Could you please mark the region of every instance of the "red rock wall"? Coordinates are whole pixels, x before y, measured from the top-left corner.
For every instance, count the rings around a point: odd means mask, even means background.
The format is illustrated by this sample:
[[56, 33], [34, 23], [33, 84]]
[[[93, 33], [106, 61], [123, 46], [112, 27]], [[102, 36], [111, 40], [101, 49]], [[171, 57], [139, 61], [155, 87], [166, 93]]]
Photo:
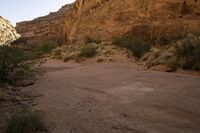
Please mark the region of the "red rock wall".
[[200, 0], [77, 0], [72, 11], [66, 18], [66, 23], [65, 28], [67, 35], [67, 40], [71, 42], [83, 41], [85, 38], [89, 37], [95, 39], [108, 41], [115, 37], [120, 36], [126, 34], [141, 34], [139, 35], [147, 34], [151, 38], [155, 38], [158, 36], [168, 34], [184, 34], [184, 32], [195, 32], [200, 24]]
[[64, 5], [59, 11], [50, 13], [49, 15], [37, 18], [31, 21], [29, 21], [21, 22], [17, 23], [16, 28], [17, 32], [22, 35], [22, 40], [24, 40], [20, 42], [25, 43], [29, 45], [36, 45], [40, 44], [44, 42], [54, 42], [60, 45], [63, 43], [65, 43], [65, 33], [63, 29], [64, 29], [64, 19], [68, 12], [71, 10], [72, 6], [73, 5]]

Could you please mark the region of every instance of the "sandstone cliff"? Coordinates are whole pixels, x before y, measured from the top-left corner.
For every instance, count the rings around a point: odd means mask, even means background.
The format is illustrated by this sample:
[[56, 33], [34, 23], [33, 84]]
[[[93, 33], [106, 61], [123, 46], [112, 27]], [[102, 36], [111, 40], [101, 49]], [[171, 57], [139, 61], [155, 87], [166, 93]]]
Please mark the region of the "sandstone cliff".
[[66, 39], [71, 42], [83, 41], [84, 39], [88, 37], [99, 40], [103, 40], [107, 41], [112, 39], [114, 37], [120, 36], [125, 34], [136, 35], [142, 35], [147, 37], [152, 40], [156, 38], [160, 37], [160, 35], [165, 36], [179, 36], [191, 32], [195, 32], [199, 29], [200, 25], [200, 0], [77, 0], [74, 5], [73, 10], [67, 16], [65, 20], [65, 30], [67, 37]]
[[55, 42], [59, 44], [81, 42], [85, 40], [89, 37], [93, 39], [105, 41], [111, 41], [113, 37], [116, 37], [124, 35], [139, 36], [145, 37], [151, 41], [162, 37], [166, 38], [170, 38], [170, 36], [182, 36], [188, 33], [192, 33], [200, 31], [200, 0], [77, 0], [74, 4], [65, 6], [61, 8], [58, 12], [51, 13], [46, 16], [38, 18], [32, 21], [18, 23], [16, 27], [17, 31], [21, 34], [23, 38], [23, 42], [29, 44], [39, 44], [43, 42], [50, 41]]
[[18, 35], [15, 29], [8, 20], [7, 20], [0, 16], [0, 45], [8, 45], [12, 42], [19, 38], [20, 37], [19, 33]]
[[64, 27], [64, 19], [67, 14], [72, 7], [73, 6], [69, 4], [64, 6], [63, 6], [59, 11], [50, 13], [49, 15], [37, 18], [31, 21], [26, 21], [17, 23], [16, 28], [17, 32], [21, 34], [22, 35], [22, 39], [20, 42], [20, 43], [24, 43], [30, 45], [37, 45], [44, 42], [55, 42], [59, 44], [65, 43], [64, 42], [65, 38]]

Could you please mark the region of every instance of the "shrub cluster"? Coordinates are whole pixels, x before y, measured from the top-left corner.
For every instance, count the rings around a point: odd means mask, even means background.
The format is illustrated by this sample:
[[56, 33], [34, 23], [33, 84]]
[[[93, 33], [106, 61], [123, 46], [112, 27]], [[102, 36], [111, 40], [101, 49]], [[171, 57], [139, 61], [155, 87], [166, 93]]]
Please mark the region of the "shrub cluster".
[[83, 46], [80, 50], [79, 58], [80, 57], [92, 57], [96, 55], [97, 51], [96, 52], [97, 47], [91, 44], [87, 44]]
[[37, 53], [28, 51], [23, 51], [22, 49], [15, 47], [4, 46], [0, 46], [0, 83], [3, 83], [7, 82], [13, 84], [17, 82], [18, 81], [25, 79], [30, 78], [34, 76], [39, 73], [41, 73], [43, 72], [42, 67], [43, 61]]
[[200, 70], [200, 40], [196, 41], [184, 41], [182, 44], [176, 45], [176, 53], [179, 61], [179, 65], [185, 69], [189, 69]]
[[46, 130], [45, 125], [42, 120], [40, 115], [36, 113], [32, 112], [28, 111], [30, 112], [25, 111], [27, 112], [23, 112], [16, 114], [8, 121], [7, 126], [7, 131], [5, 132], [10, 133], [31, 133], [40, 131], [44, 131]]
[[149, 51], [150, 51], [150, 45], [143, 40], [144, 39], [138, 38], [122, 37], [120, 38], [114, 38], [113, 40], [113, 44], [114, 44], [120, 47], [124, 47], [132, 51], [134, 56], [138, 58], [140, 58], [146, 53]]
[[53, 57], [57, 59], [62, 59], [62, 50], [59, 48], [57, 48], [53, 50]]
[[40, 45], [36, 50], [37, 51], [41, 52], [42, 54], [46, 54], [51, 53], [54, 48], [56, 48], [56, 45], [53, 43], [49, 42], [45, 42], [45, 43]]

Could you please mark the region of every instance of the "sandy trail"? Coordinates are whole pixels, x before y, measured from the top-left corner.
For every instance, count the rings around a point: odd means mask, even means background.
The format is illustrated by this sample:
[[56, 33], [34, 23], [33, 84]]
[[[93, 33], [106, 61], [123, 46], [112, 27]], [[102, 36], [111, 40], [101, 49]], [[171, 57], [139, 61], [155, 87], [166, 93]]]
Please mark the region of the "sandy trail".
[[47, 63], [48, 70], [47, 74], [38, 81], [27, 89], [33, 89], [43, 94], [43, 96], [36, 99], [36, 104], [35, 109], [45, 113], [45, 119], [49, 127], [51, 133], [200, 133], [200, 76], [184, 75], [180, 74], [145, 71], [139, 69], [133, 64], [106, 63], [98, 64], [75, 64], [55, 62]]

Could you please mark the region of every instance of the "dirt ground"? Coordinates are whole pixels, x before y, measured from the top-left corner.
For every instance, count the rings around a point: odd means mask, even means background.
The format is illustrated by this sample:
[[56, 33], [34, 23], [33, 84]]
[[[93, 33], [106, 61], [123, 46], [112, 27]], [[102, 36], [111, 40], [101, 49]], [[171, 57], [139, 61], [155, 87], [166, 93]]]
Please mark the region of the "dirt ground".
[[36, 99], [37, 104], [34, 108], [38, 111], [43, 112], [45, 120], [49, 128], [50, 133], [200, 133], [200, 76], [189, 75], [170, 73], [147, 71], [143, 70], [134, 64], [128, 63], [100, 63], [84, 64], [64, 63], [51, 61], [46, 64], [47, 70], [47, 74], [35, 83], [36, 84], [25, 89], [29, 90], [35, 90], [44, 95]]

